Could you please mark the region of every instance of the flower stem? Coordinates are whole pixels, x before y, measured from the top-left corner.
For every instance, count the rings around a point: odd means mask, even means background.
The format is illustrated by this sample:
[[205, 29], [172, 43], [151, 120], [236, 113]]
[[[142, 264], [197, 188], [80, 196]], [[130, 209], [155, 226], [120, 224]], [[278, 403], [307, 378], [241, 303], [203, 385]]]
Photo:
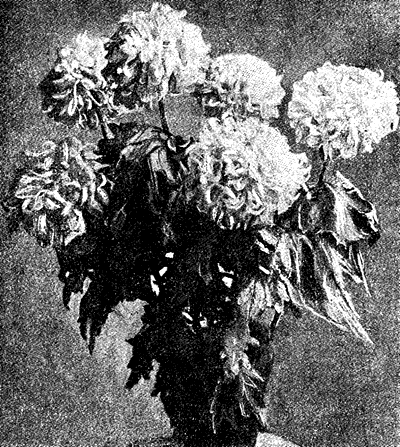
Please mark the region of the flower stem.
[[326, 159], [323, 163], [320, 174], [319, 175], [318, 184], [322, 184], [323, 183], [325, 174], [329, 163], [329, 159]]
[[158, 104], [160, 116], [162, 128], [163, 129], [165, 133], [170, 134], [170, 132], [167, 119], [166, 117], [164, 101], [162, 100], [163, 99], [159, 100]]
[[326, 154], [323, 146], [321, 146], [320, 151], [320, 156], [322, 163], [322, 165], [320, 173], [318, 179], [318, 184], [322, 184], [324, 180], [325, 174], [330, 164], [331, 160], [331, 158]]

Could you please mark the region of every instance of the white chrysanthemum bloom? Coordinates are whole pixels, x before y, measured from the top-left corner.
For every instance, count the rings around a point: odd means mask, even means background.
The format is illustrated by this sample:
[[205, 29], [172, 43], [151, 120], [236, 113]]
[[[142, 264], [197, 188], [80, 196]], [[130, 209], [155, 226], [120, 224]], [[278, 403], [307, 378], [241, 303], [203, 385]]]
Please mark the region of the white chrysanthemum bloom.
[[322, 147], [326, 158], [342, 157], [347, 158], [353, 158], [359, 152], [371, 152], [373, 143], [377, 144], [387, 135], [398, 127], [397, 105], [399, 101], [394, 84], [388, 81], [383, 81], [383, 76], [369, 70], [345, 66], [335, 66], [328, 62], [314, 72], [308, 72], [301, 81], [296, 82], [293, 87], [293, 97], [289, 104], [288, 115], [292, 126], [296, 131], [298, 142], [304, 141], [309, 146], [313, 148]]
[[198, 142], [193, 145], [188, 157], [189, 175], [188, 175], [186, 199], [190, 202], [195, 203], [200, 211], [208, 214], [222, 228], [245, 228], [250, 224], [273, 224], [276, 214], [283, 213], [293, 204], [310, 175], [310, 167], [306, 155], [292, 153], [285, 137], [277, 130], [255, 118], [237, 122], [231, 118], [226, 118], [222, 123], [213, 117], [207, 121], [200, 135]]
[[106, 39], [95, 37], [89, 37], [87, 30], [83, 33], [76, 36], [74, 46], [62, 48], [59, 52], [60, 62], [55, 66], [56, 71], [64, 71], [64, 68], [73, 78], [82, 79], [82, 72], [84, 72], [91, 76], [93, 81], [99, 84], [103, 84], [105, 81], [101, 73], [107, 64], [106, 54], [107, 54], [104, 46]]
[[105, 76], [114, 86], [116, 93], [116, 100], [129, 108], [133, 108], [147, 104], [151, 106], [153, 102], [162, 99], [169, 93], [181, 93], [190, 91], [196, 83], [203, 82], [209, 59], [208, 55], [210, 48], [204, 41], [199, 27], [184, 20], [187, 11], [177, 11], [166, 5], [154, 3], [150, 12], [131, 12], [121, 18], [119, 27], [107, 45], [109, 65], [105, 71]]
[[63, 48], [59, 51], [58, 58], [54, 67], [42, 82], [40, 86], [43, 97], [43, 110], [51, 117], [68, 125], [77, 124], [82, 127], [96, 128], [105, 116], [113, 116], [117, 113], [113, 104], [111, 92], [101, 71], [107, 66], [106, 51], [104, 46], [105, 40], [101, 38], [91, 37], [86, 32], [77, 36], [72, 46]]
[[228, 54], [219, 57], [211, 62], [204, 85], [199, 86], [197, 95], [201, 98], [203, 107], [206, 113], [211, 112], [213, 108], [217, 110], [216, 115], [229, 114], [243, 118], [252, 115], [257, 115], [266, 120], [270, 118], [279, 116], [278, 107], [286, 93], [281, 84], [282, 76], [277, 75], [276, 71], [265, 61], [257, 57], [247, 54]]
[[44, 143], [42, 152], [29, 154], [37, 160], [35, 168], [21, 177], [15, 196], [22, 201], [22, 211], [30, 218], [34, 233], [40, 242], [45, 245], [62, 244], [67, 245], [76, 237], [85, 233], [86, 229], [83, 213], [86, 210], [90, 212], [103, 212], [103, 206], [108, 204], [108, 195], [104, 188], [108, 182], [105, 176], [100, 172], [104, 165], [96, 161], [101, 157], [95, 153], [96, 145], [90, 144], [83, 145], [77, 138], [68, 138], [59, 144], [49, 141]]

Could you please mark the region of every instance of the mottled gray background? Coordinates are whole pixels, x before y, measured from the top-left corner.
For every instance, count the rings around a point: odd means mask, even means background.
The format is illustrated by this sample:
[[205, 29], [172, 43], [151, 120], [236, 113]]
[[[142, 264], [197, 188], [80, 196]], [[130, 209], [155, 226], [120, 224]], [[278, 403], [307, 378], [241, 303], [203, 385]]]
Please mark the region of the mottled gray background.
[[[134, 438], [155, 437], [168, 434], [168, 422], [158, 401], [149, 397], [149, 383], [142, 383], [130, 393], [123, 389], [129, 348], [124, 339], [138, 328], [139, 305], [122, 308], [110, 318], [94, 354], [90, 357], [78, 333], [76, 307], [69, 313], [62, 308], [55, 255], [50, 251], [38, 248], [34, 241], [22, 233], [9, 237], [4, 227], [4, 218], [0, 216], [1, 332], [0, 445], [100, 445], [126, 442]], [[399, 134], [394, 134], [374, 153], [342, 166], [342, 170], [376, 204], [383, 228], [383, 235], [376, 247], [366, 254], [366, 269], [370, 280], [373, 298], [369, 299], [360, 294], [356, 303], [364, 324], [376, 344], [372, 349], [309, 315], [298, 321], [290, 317], [282, 324], [276, 343], [277, 360], [270, 391], [270, 431], [307, 447], [398, 447], [398, 357], [399, 223]], [[189, 19], [201, 26], [216, 55], [225, 52], [248, 52], [266, 59], [283, 74], [286, 86], [327, 60], [384, 70], [392, 79], [398, 79], [400, 12], [400, 0], [362, 1], [274, 0], [180, 1], [170, 1], [172, 7], [187, 8]], [[55, 49], [86, 29], [92, 32], [107, 34], [119, 16], [129, 8], [149, 8], [151, 1], [99, 0], [2, 0], [1, 7], [3, 40], [1, 55], [1, 141], [0, 187], [3, 194], [24, 149], [39, 147], [41, 140], [68, 133], [65, 129], [50, 122], [40, 113], [37, 85], [55, 58]], [[195, 121], [195, 105], [185, 104], [185, 121], [170, 116], [176, 130], [188, 132]]]

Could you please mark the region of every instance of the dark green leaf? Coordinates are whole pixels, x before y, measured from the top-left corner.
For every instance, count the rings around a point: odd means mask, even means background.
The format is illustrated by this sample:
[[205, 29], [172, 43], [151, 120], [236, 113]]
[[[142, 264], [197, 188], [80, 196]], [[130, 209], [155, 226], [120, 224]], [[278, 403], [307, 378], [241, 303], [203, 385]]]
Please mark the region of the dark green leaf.
[[366, 241], [372, 245], [379, 237], [379, 223], [374, 205], [365, 199], [357, 188], [339, 172], [335, 172], [327, 181], [320, 184], [311, 191], [311, 197], [309, 201], [303, 200], [300, 215], [302, 230], [306, 233], [329, 233], [333, 235], [339, 244], [346, 245], [353, 242]]
[[272, 270], [277, 273], [271, 283], [272, 290], [277, 290], [282, 299], [290, 301], [298, 307], [307, 309], [321, 317], [343, 329], [349, 329], [357, 336], [367, 342], [372, 342], [360, 323], [358, 315], [353, 304], [349, 286], [349, 280], [359, 283], [365, 281], [361, 255], [358, 251], [358, 247], [353, 243], [348, 245], [347, 249], [337, 242], [332, 235], [322, 233], [308, 236], [294, 232], [290, 234], [283, 234], [277, 248], [272, 266]]
[[80, 312], [78, 321], [82, 338], [88, 343], [89, 351], [92, 354], [95, 344], [96, 337], [100, 335], [101, 330], [107, 319], [108, 315], [112, 309], [111, 303], [107, 301], [110, 299], [105, 282], [100, 280], [94, 279], [90, 284], [84, 296], [82, 297], [80, 305]]

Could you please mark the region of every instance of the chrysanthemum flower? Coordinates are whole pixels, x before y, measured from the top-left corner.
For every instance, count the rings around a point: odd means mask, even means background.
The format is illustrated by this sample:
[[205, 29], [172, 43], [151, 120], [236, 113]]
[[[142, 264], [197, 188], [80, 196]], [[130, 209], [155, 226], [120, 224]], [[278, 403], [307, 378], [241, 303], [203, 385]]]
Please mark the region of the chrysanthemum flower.
[[378, 143], [398, 126], [397, 104], [399, 103], [394, 84], [388, 81], [383, 81], [383, 76], [369, 70], [345, 66], [335, 66], [328, 62], [314, 72], [309, 72], [299, 81], [294, 84], [293, 94], [288, 113], [292, 127], [296, 130], [298, 142], [304, 142], [312, 148], [322, 147], [326, 158], [352, 158], [359, 152], [371, 152], [373, 143]]
[[188, 157], [189, 172], [187, 186], [186, 199], [190, 202], [195, 203], [200, 211], [206, 213], [223, 228], [231, 229], [241, 227], [245, 228], [250, 224], [273, 224], [275, 215], [284, 212], [291, 206], [309, 177], [310, 167], [306, 155], [291, 153], [286, 139], [280, 132], [255, 118], [237, 122], [229, 118], [221, 122], [216, 119], [209, 119], [200, 135], [199, 142], [193, 145]]
[[187, 11], [177, 11], [166, 5], [154, 3], [150, 12], [131, 12], [123, 17], [120, 22], [119, 27], [106, 46], [109, 63], [103, 73], [115, 90], [115, 101], [131, 109], [145, 105], [150, 105], [162, 99], [169, 93], [179, 93], [190, 91], [194, 84], [202, 82], [205, 76], [205, 68], [208, 63], [209, 46], [205, 44], [199, 27], [184, 20]]
[[105, 116], [110, 117], [116, 115], [116, 109], [113, 104], [112, 94], [101, 72], [107, 64], [106, 53], [103, 40], [99, 38], [90, 38], [86, 32], [77, 36], [74, 45], [60, 50], [54, 67], [40, 84], [40, 88], [43, 96], [43, 111], [57, 121], [70, 125], [77, 124], [81, 127], [96, 128]]
[[196, 94], [201, 100], [204, 112], [209, 116], [222, 116], [222, 114], [231, 115], [244, 118], [252, 115], [259, 116], [266, 120], [272, 117], [278, 117], [278, 107], [286, 93], [281, 85], [282, 76], [278, 76], [275, 70], [265, 61], [257, 57], [247, 54], [228, 54], [219, 57], [212, 61], [208, 70], [205, 83], [198, 86]]
[[84, 210], [101, 213], [104, 205], [108, 205], [108, 195], [104, 188], [108, 182], [105, 176], [100, 171], [105, 166], [97, 161], [100, 156], [95, 153], [96, 146], [92, 144], [83, 145], [77, 138], [68, 138], [59, 144], [49, 141], [44, 144], [41, 152], [28, 154], [37, 159], [36, 167], [21, 178], [15, 196], [22, 201], [22, 210], [26, 215], [36, 237], [44, 245], [68, 245], [75, 237], [85, 233], [86, 227], [83, 215]]

